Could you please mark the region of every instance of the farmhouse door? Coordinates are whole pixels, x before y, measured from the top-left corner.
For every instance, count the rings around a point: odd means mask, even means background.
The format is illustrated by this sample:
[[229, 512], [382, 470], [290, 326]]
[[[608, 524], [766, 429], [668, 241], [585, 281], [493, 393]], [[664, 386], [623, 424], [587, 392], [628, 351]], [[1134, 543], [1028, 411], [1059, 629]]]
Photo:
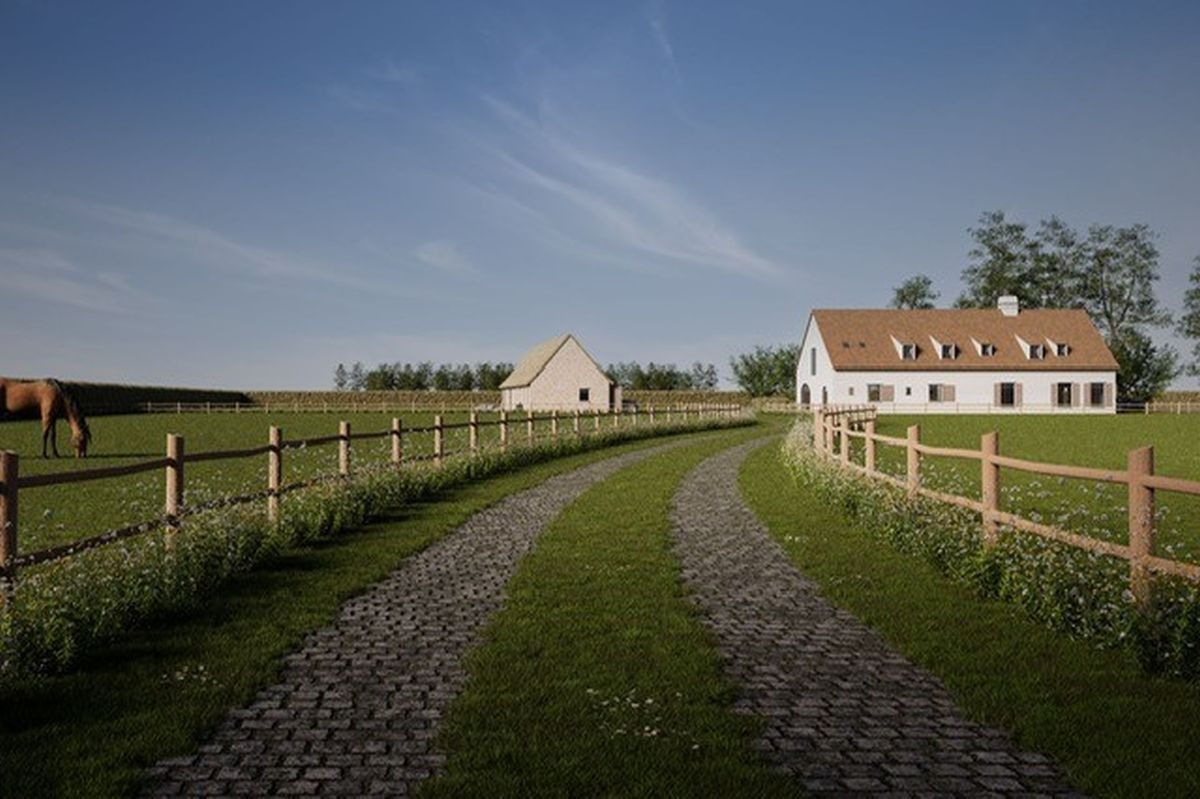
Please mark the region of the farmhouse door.
[[808, 384], [806, 383], [801, 385], [800, 400], [801, 405], [806, 406], [811, 405], [811, 390]]

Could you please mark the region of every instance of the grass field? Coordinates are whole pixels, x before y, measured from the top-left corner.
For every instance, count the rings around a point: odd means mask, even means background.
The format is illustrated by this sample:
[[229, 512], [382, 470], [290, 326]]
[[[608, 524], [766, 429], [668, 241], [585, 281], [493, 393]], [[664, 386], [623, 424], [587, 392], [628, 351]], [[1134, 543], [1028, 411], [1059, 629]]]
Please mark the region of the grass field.
[[[777, 446], [752, 453], [740, 475], [743, 495], [800, 569], [819, 584], [824, 594], [882, 633], [891, 645], [944, 681], [970, 718], [1010, 730], [1021, 745], [1059, 759], [1076, 787], [1095, 796], [1184, 797], [1200, 795], [1200, 745], [1196, 737], [1196, 721], [1200, 716], [1200, 684], [1145, 677], [1129, 649], [1102, 649], [1087, 641], [1073, 640], [1032, 620], [1013, 604], [986, 600], [941, 574], [923, 558], [898, 553], [796, 484], [783, 467]], [[956, 418], [952, 420], [922, 418], [932, 441], [962, 443], [989, 420]], [[1022, 419], [1027, 456], [1048, 452], [1038, 448], [1039, 420]], [[1121, 419], [1108, 430], [1124, 430], [1133, 440], [1145, 433]], [[1011, 448], [1015, 449], [1022, 436], [1013, 430]], [[900, 428], [906, 420], [887, 420]], [[942, 421], [954, 422], [935, 433]]]
[[[920, 424], [924, 444], [979, 449], [982, 433], [999, 430], [1001, 454], [1045, 462], [1124, 470], [1128, 451], [1146, 445], [1154, 445], [1157, 473], [1200, 481], [1200, 415], [1024, 416], [894, 416], [879, 416], [877, 431], [883, 434], [904, 438], [908, 425]], [[1076, 532], [1125, 543], [1127, 537], [1127, 488], [1118, 485], [1104, 486], [1092, 482], [1043, 477], [1005, 469], [1002, 473], [1002, 502], [1004, 509]], [[1200, 498], [1159, 491], [1158, 550], [1163, 556], [1200, 563]], [[928, 487], [978, 498], [981, 472], [977, 463], [943, 458], [926, 458], [922, 474]], [[899, 477], [905, 471], [904, 449], [880, 446], [877, 455], [880, 468]], [[861, 463], [861, 442], [855, 442], [854, 454]]]
[[749, 746], [758, 725], [731, 711], [733, 688], [725, 681], [709, 635], [686, 598], [670, 543], [668, 505], [682, 477], [707, 456], [765, 431], [752, 429], [728, 432], [627, 468], [587, 492], [556, 520], [510, 582], [508, 604], [487, 628], [485, 643], [468, 659], [469, 684], [448, 715], [440, 744], [451, 753], [446, 774], [423, 787], [425, 796], [798, 796], [798, 786], [766, 767]]
[[[230, 707], [242, 704], [273, 679], [283, 654], [295, 648], [306, 633], [329, 622], [347, 598], [381, 579], [407, 557], [451, 531], [471, 515], [507, 495], [584, 464], [663, 442], [653, 439], [554, 460], [459, 488], [427, 501], [402, 508], [359, 531], [294, 549], [229, 583], [221, 591], [184, 617], [125, 636], [117, 643], [87, 655], [73, 673], [11, 685], [0, 689], [0, 761], [5, 767], [0, 796], [118, 796], [131, 792], [142, 770], [160, 758], [192, 750]], [[730, 434], [696, 434], [697, 442]]]
[[[89, 421], [95, 438], [88, 459], [82, 462], [71, 457], [43, 460], [40, 456], [40, 426], [35, 420], [0, 423], [0, 449], [10, 449], [20, 454], [22, 476], [130, 463], [164, 456], [167, 433], [183, 434], [187, 452], [252, 448], [267, 443], [269, 426], [281, 426], [286, 440], [337, 434], [339, 421], [350, 421], [353, 433], [389, 430], [393, 413], [328, 414], [308, 412], [259, 414], [153, 414], [97, 417]], [[158, 470], [137, 475], [80, 484], [29, 489], [21, 492], [20, 552], [28, 552], [158, 517], [162, 513], [165, 491], [163, 474]], [[266, 455], [252, 458], [188, 464], [186, 471], [187, 503], [199, 503], [225, 495], [250, 493], [266, 487]], [[337, 444], [286, 452], [284, 483], [337, 472]], [[353, 461], [362, 464], [385, 464], [390, 458], [390, 440], [384, 438], [353, 442]], [[407, 456], [432, 454], [432, 434], [405, 434], [404, 446]], [[467, 449], [467, 429], [446, 431], [446, 453]], [[400, 416], [406, 429], [432, 425], [435, 414], [418, 412]], [[519, 442], [526, 438], [526, 424], [510, 419], [510, 441]], [[498, 426], [480, 427], [480, 442], [486, 445], [498, 442]], [[70, 453], [68, 427], [59, 423], [59, 453]], [[549, 419], [536, 421], [537, 436], [550, 434]], [[467, 413], [444, 414], [446, 423], [467, 421]], [[571, 419], [560, 420], [560, 432], [571, 431]], [[495, 413], [479, 415], [481, 421], [498, 419]], [[628, 415], [621, 420], [625, 426], [633, 421]], [[601, 419], [603, 426], [611, 425], [611, 419]]]

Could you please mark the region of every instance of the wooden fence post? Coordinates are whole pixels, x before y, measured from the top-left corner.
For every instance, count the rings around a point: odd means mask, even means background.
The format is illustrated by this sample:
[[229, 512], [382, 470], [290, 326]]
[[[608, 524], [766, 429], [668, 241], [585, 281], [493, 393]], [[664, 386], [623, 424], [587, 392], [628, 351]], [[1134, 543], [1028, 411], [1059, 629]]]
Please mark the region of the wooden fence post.
[[437, 414], [434, 420], [434, 460], [436, 465], [441, 466], [444, 455], [444, 432], [443, 415]]
[[165, 514], [167, 518], [168, 525], [173, 526], [177, 524], [178, 518], [184, 499], [184, 440], [182, 436], [174, 434], [167, 434], [167, 457], [170, 461], [165, 468]]
[[398, 469], [402, 462], [403, 455], [402, 434], [402, 422], [400, 418], [393, 418], [391, 426], [391, 461]]
[[551, 435], [553, 440], [557, 442], [559, 435], [559, 426], [557, 410], [551, 410]]
[[478, 454], [478, 414], [474, 411], [470, 411], [468, 426], [469, 434], [469, 448], [472, 455]]
[[999, 526], [993, 515], [1000, 507], [1000, 468], [994, 460], [999, 453], [998, 430], [981, 435], [981, 497], [984, 508], [982, 515], [982, 531], [984, 548], [993, 548], [998, 542]]
[[593, 418], [594, 430], [599, 431], [601, 422], [600, 421], [600, 411], [596, 408], [593, 412]]
[[876, 442], [874, 438], [876, 434], [876, 419], [868, 419], [865, 423], [864, 431], [865, 431], [864, 445], [865, 449], [864, 462], [866, 469], [870, 475], [876, 471]]
[[1155, 490], [1145, 485], [1144, 478], [1154, 474], [1154, 448], [1149, 446], [1130, 451], [1128, 455], [1129, 488], [1128, 507], [1130, 562], [1131, 569], [1130, 583], [1134, 601], [1139, 609], [1148, 609], [1152, 599], [1152, 574], [1145, 561], [1155, 552]]
[[528, 410], [526, 421], [527, 442], [532, 445], [535, 440], [535, 416], [533, 410]]
[[651, 426], [654, 426], [655, 422], [655, 414], [653, 406], [648, 406], [648, 421]]
[[638, 409], [635, 405], [632, 411], [632, 423], [635, 428], [638, 424]]
[[850, 426], [850, 421], [847, 416], [843, 416], [840, 421], [840, 459], [843, 464], [849, 464], [850, 460], [850, 438], [849, 434]]
[[907, 456], [907, 489], [909, 497], [916, 497], [921, 481], [920, 471], [921, 459], [916, 447], [920, 442], [920, 425], [913, 425], [908, 427], [906, 452]]
[[508, 423], [508, 418], [507, 411], [501, 409], [499, 417], [499, 427], [500, 445], [501, 451], [507, 451], [509, 434]]
[[576, 438], [581, 437], [581, 427], [580, 425], [581, 413], [579, 409], [575, 409], [573, 415], [573, 431]]
[[16, 570], [13, 564], [18, 552], [18, 503], [19, 457], [17, 453], [10, 451], [0, 451], [0, 481], [3, 485], [0, 489], [0, 584], [0, 601], [6, 601], [15, 592]]
[[282, 475], [283, 439], [281, 427], [271, 426], [269, 430], [268, 475], [268, 518], [271, 523], [279, 522], [280, 498], [280, 491], [282, 484]]
[[824, 422], [823, 415], [819, 413], [813, 413], [813, 439], [812, 443], [815, 450], [821, 450], [824, 438], [824, 432], [823, 428]]
[[344, 421], [339, 422], [339, 475], [343, 477], [349, 477], [351, 472], [351, 457], [350, 446], [351, 426], [350, 422]]
[[621, 410], [619, 406], [614, 407], [612, 416], [613, 422], [613, 428], [615, 429], [619, 428], [620, 424], [620, 418]]

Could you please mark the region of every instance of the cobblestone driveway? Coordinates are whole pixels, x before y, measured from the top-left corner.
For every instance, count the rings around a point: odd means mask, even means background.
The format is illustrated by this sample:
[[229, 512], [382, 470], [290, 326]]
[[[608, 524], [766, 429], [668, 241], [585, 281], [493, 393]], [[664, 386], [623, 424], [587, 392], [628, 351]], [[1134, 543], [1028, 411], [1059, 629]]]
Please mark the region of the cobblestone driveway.
[[166, 760], [151, 769], [147, 795], [404, 795], [441, 766], [444, 756], [431, 750], [438, 720], [464, 683], [463, 657], [492, 613], [502, 605], [504, 586], [541, 531], [580, 494], [619, 469], [687, 442], [683, 440], [614, 457], [557, 477], [508, 498], [473, 517], [452, 534], [410, 558], [386, 579], [344, 605], [336, 622], [309, 636], [300, 650], [287, 658], [281, 681], [263, 690], [249, 706], [231, 711], [212, 739], [195, 754]]
[[940, 682], [889, 648], [880, 637], [847, 612], [833, 607], [795, 566], [742, 501], [737, 486], [738, 467], [759, 441], [735, 447], [704, 462], [686, 477], [675, 498], [672, 515], [676, 548], [684, 566], [684, 575], [724, 655], [729, 676], [742, 690], [737, 709], [763, 718], [766, 732], [756, 744], [772, 762], [798, 777], [809, 792], [823, 794], [1060, 795], [1070, 793], [1055, 766], [1041, 755], [1019, 751], [1003, 732], [965, 721]]

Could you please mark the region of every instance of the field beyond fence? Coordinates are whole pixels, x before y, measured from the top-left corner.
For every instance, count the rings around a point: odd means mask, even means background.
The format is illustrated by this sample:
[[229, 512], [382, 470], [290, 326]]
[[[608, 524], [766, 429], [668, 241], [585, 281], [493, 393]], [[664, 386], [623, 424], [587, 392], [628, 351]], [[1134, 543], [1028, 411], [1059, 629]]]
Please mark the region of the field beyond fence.
[[[1155, 572], [1200, 581], [1199, 564], [1160, 556], [1158, 549], [1158, 492], [1170, 492], [1194, 497], [1200, 495], [1200, 482], [1155, 473], [1154, 447], [1141, 447], [1127, 452], [1125, 469], [1109, 469], [1049, 463], [1003, 456], [997, 432], [982, 434], [979, 449], [934, 446], [922, 443], [920, 425], [909, 426], [903, 439], [876, 433], [876, 409], [870, 406], [826, 408], [814, 414], [813, 443], [817, 452], [841, 467], [902, 488], [912, 497], [921, 496], [979, 513], [984, 548], [995, 547], [1005, 526], [1087, 551], [1122, 559], [1129, 563], [1129, 588], [1136, 606], [1144, 608], [1151, 604]], [[1125, 487], [1127, 541], [1102, 540], [1014, 513], [1002, 507], [1001, 483], [1003, 469], [1060, 479]], [[979, 463], [979, 498], [937, 490], [924, 485], [923, 472], [936, 457]], [[891, 475], [881, 468], [881, 448], [900, 450], [903, 455], [903, 475]]]
[[[430, 421], [406, 425], [401, 417], [394, 417], [387, 429], [357, 433], [347, 421], [340, 422], [336, 433], [304, 438], [286, 439], [280, 426], [270, 426], [263, 444], [236, 449], [188, 451], [184, 435], [167, 434], [164, 456], [97, 468], [22, 474], [20, 455], [8, 450], [0, 451], [0, 575], [6, 596], [15, 587], [19, 569], [64, 558], [164, 527], [169, 535], [191, 515], [218, 507], [263, 501], [270, 519], [277, 519], [284, 494], [325, 481], [348, 478], [352, 469], [352, 442], [378, 442], [386, 448], [375, 453], [380, 465], [387, 463], [398, 469], [410, 464], [427, 463], [438, 466], [451, 457], [472, 457], [488, 450], [504, 451], [515, 446], [530, 446], [540, 441], [584, 437], [604, 430], [643, 425], [665, 425], [688, 419], [731, 418], [741, 413], [740, 406], [729, 404], [697, 405], [650, 407], [631, 413], [497, 413], [494, 418], [483, 418], [477, 411], [450, 421], [438, 414]], [[27, 552], [18, 550], [21, 539], [21, 503], [28, 492], [117, 479], [156, 472], [162, 474], [162, 513], [140, 522]], [[187, 479], [194, 467], [224, 461], [242, 461], [259, 457], [266, 459], [259, 490], [237, 494], [221, 493], [198, 502], [184, 501], [191, 491]], [[306, 469], [304, 474], [286, 480], [285, 461], [337, 445], [336, 472], [330, 468]], [[137, 496], [123, 496], [120, 502], [137, 507]], [[58, 502], [69, 501], [71, 494], [58, 494]], [[59, 462], [34, 460], [37, 466]]]

